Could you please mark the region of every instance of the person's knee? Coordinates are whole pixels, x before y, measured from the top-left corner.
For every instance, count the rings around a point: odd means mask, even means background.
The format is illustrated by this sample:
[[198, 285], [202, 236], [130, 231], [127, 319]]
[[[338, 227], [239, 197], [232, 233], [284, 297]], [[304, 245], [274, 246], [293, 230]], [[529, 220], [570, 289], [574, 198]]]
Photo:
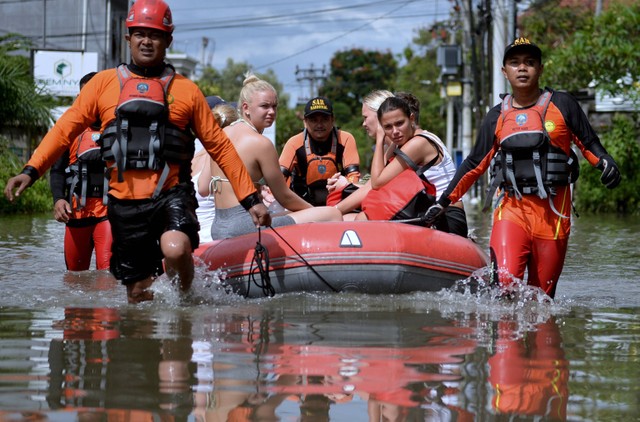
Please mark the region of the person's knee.
[[176, 260], [191, 256], [192, 251], [190, 239], [186, 234], [178, 231], [170, 231], [163, 234], [161, 238], [161, 244], [162, 252], [165, 258], [165, 259]]
[[327, 207], [326, 206], [327, 210], [328, 221], [342, 221], [343, 219], [342, 212], [336, 208], [334, 207]]

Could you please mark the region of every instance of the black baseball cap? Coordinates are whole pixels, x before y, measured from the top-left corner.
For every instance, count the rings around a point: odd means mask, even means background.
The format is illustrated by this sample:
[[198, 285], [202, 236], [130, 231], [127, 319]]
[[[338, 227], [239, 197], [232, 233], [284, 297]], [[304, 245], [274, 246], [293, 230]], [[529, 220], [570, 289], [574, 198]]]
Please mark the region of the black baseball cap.
[[540, 48], [535, 44], [528, 39], [524, 37], [517, 38], [505, 48], [503, 58], [503, 65], [505, 64], [508, 57], [509, 56], [518, 52], [528, 51], [541, 62], [542, 58], [542, 52]]
[[215, 96], [207, 96], [206, 99], [209, 106], [212, 109], [216, 106], [220, 104], [224, 104], [227, 102], [220, 97], [218, 96], [213, 95]]
[[314, 113], [320, 113], [333, 116], [333, 111], [331, 102], [325, 97], [318, 96], [314, 98], [307, 102], [304, 111], [304, 116], [305, 118]]

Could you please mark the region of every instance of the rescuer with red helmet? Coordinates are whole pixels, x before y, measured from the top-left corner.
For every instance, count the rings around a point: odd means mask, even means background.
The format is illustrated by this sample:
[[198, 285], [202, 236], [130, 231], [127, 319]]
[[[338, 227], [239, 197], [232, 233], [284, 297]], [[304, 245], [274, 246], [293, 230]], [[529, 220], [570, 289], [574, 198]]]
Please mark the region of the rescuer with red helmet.
[[194, 150], [194, 136], [201, 140], [204, 147], [228, 176], [240, 204], [249, 211], [256, 225], [270, 225], [270, 217], [234, 147], [216, 122], [200, 89], [189, 79], [176, 73], [172, 66], [164, 62], [165, 54], [172, 41], [173, 21], [169, 6], [163, 0], [138, 0], [131, 8], [126, 19], [127, 33], [125, 37], [131, 51], [131, 62], [98, 73], [82, 90], [74, 103], [44, 138], [21, 173], [7, 181], [5, 195], [11, 201], [43, 175], [84, 129], [97, 120], [102, 122], [101, 151], [109, 167], [108, 214], [112, 227], [113, 243], [110, 271], [126, 286], [128, 301], [134, 303], [153, 299], [153, 293], [149, 288], [157, 276], [164, 272], [185, 291], [190, 288], [194, 273], [192, 252], [199, 244], [198, 231], [199, 227], [195, 212], [197, 205], [190, 177], [190, 164]]

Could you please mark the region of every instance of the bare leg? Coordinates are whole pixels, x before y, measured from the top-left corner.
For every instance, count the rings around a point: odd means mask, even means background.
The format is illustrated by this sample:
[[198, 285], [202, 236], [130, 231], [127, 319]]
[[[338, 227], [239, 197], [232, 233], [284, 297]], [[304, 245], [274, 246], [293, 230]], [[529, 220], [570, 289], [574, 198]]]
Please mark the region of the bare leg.
[[335, 207], [320, 206], [297, 211], [289, 214], [297, 224], [310, 222], [331, 221], [342, 221], [342, 213]]
[[162, 252], [165, 258], [165, 268], [168, 278], [173, 279], [177, 274], [179, 281], [180, 288], [184, 293], [190, 289], [194, 275], [194, 267], [192, 253], [191, 243], [188, 236], [184, 233], [176, 230], [166, 231], [162, 236], [160, 240]]
[[367, 215], [363, 212], [361, 212], [357, 214], [356, 215], [354, 219], [354, 220], [358, 221], [359, 220], [368, 220]]

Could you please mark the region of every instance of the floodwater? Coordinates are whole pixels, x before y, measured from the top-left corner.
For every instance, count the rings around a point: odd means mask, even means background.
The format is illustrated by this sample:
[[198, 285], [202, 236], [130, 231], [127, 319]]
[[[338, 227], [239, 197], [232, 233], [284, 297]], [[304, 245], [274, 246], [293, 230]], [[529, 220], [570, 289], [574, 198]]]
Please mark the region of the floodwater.
[[[560, 420], [583, 421], [636, 420], [640, 412], [640, 277], [639, 218], [620, 218], [615, 216], [581, 217], [575, 220], [566, 264], [554, 302], [541, 301], [536, 292], [522, 287], [512, 302], [497, 299], [495, 292], [461, 293], [450, 291], [389, 296], [345, 294], [294, 294], [251, 300], [227, 294], [217, 284], [217, 274], [198, 269], [193, 291], [183, 298], [163, 278], [154, 285], [156, 301], [139, 305], [127, 305], [124, 290], [105, 272], [65, 273], [62, 252], [63, 226], [47, 216], [0, 217], [0, 421], [113, 421], [187, 420], [192, 421], [425, 421]], [[471, 216], [479, 244], [487, 245], [488, 222], [486, 216]]]

